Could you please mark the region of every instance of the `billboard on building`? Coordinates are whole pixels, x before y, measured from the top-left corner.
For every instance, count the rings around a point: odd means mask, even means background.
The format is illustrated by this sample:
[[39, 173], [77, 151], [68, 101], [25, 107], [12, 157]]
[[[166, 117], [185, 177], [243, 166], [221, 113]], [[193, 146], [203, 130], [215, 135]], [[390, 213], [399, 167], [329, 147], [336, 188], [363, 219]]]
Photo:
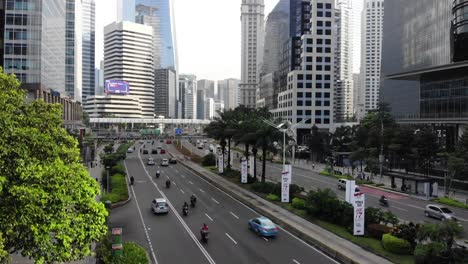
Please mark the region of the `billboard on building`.
[[120, 80], [106, 80], [105, 83], [105, 93], [108, 94], [123, 94], [123, 95], [131, 93], [130, 92], [130, 86], [128, 82]]

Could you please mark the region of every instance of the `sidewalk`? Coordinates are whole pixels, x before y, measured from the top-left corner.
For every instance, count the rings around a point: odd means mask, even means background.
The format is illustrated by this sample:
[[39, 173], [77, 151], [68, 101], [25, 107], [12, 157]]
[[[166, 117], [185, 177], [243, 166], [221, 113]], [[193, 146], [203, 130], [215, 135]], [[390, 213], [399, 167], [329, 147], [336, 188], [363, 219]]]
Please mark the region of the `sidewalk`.
[[329, 255], [345, 263], [358, 263], [369, 264], [373, 263], [386, 264], [391, 262], [383, 258], [365, 250], [359, 246], [317, 226], [298, 216], [293, 214], [279, 206], [267, 201], [260, 197], [219, 176], [190, 161], [181, 161], [179, 162], [220, 189], [236, 198], [245, 204], [256, 209], [257, 211], [266, 216], [273, 219], [282, 226], [295, 235], [308, 242]]

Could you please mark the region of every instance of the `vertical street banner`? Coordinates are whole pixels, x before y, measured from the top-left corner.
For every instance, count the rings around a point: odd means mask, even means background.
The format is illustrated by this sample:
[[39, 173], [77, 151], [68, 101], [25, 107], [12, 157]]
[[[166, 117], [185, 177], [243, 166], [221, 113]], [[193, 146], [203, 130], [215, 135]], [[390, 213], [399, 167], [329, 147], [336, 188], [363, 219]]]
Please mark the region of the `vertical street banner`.
[[354, 196], [356, 188], [355, 181], [353, 180], [345, 180], [346, 182], [346, 188], [345, 197], [345, 201], [353, 205], [354, 203]]
[[253, 177], [255, 177], [254, 172], [254, 156], [250, 156], [249, 159], [249, 174]]
[[247, 161], [245, 157], [243, 157], [241, 161], [241, 183], [248, 183], [247, 172]]
[[281, 193], [281, 202], [289, 203], [290, 199], [289, 194], [289, 190], [291, 182], [292, 170], [292, 166], [290, 165], [285, 165], [283, 169], [282, 175], [281, 178], [281, 186], [282, 190]]
[[220, 174], [224, 173], [224, 164], [223, 155], [218, 155], [218, 170]]
[[354, 195], [354, 223], [353, 234], [356, 236], [363, 236], [364, 234], [365, 213], [365, 194], [358, 192], [357, 191]]

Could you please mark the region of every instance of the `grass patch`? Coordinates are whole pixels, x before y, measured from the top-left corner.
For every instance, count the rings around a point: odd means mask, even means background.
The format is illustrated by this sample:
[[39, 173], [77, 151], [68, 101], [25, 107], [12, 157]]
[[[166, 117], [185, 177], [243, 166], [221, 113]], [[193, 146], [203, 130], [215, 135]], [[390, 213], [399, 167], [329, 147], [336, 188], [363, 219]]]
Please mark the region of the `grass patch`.
[[328, 172], [329, 171], [321, 171], [319, 174], [323, 176], [339, 179], [344, 179], [353, 180], [355, 179], [351, 176], [347, 175], [340, 175]]
[[113, 203], [115, 203], [127, 200], [129, 196], [128, 193], [127, 185], [125, 177], [125, 175], [119, 174], [115, 174], [110, 177], [111, 179], [110, 186], [111, 188], [110, 193], [106, 193], [101, 197], [101, 201], [105, 201], [109, 200]]
[[466, 209], [468, 209], [468, 205], [466, 205], [463, 203], [453, 199], [445, 197], [441, 197], [443, 198], [437, 198], [433, 200], [439, 203], [456, 207]]
[[372, 238], [355, 236], [350, 233], [343, 227], [332, 224], [319, 220], [313, 220], [312, 222], [325, 229], [333, 233], [354, 243], [369, 251], [379, 255], [388, 259], [395, 263], [404, 264], [414, 264], [414, 257], [411, 255], [399, 255], [391, 253], [385, 250], [382, 245], [380, 241]]

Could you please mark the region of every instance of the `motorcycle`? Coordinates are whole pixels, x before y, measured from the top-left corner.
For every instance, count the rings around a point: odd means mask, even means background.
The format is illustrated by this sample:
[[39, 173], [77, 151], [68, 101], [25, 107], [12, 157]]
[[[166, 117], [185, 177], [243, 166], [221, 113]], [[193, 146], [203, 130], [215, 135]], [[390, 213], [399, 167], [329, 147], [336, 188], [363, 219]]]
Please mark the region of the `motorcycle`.
[[130, 177], [130, 185], [133, 185], [134, 183], [134, 177], [132, 177], [134, 176]]
[[202, 242], [206, 243], [208, 242], [209, 232], [210, 231], [205, 230], [201, 230], [200, 232], [201, 234]]
[[170, 180], [167, 180], [166, 183], [166, 188], [170, 188], [171, 183]]
[[157, 179], [158, 177], [159, 179], [160, 173], [160, 171], [157, 171], [155, 175]]
[[188, 215], [188, 206], [182, 208], [184, 209], [181, 211], [183, 211], [183, 215], [186, 216]]
[[196, 205], [196, 198], [191, 198], [190, 204], [191, 202], [191, 206], [193, 209]]
[[380, 199], [379, 202], [380, 205], [385, 207], [389, 207], [388, 199], [384, 198], [386, 199]]

